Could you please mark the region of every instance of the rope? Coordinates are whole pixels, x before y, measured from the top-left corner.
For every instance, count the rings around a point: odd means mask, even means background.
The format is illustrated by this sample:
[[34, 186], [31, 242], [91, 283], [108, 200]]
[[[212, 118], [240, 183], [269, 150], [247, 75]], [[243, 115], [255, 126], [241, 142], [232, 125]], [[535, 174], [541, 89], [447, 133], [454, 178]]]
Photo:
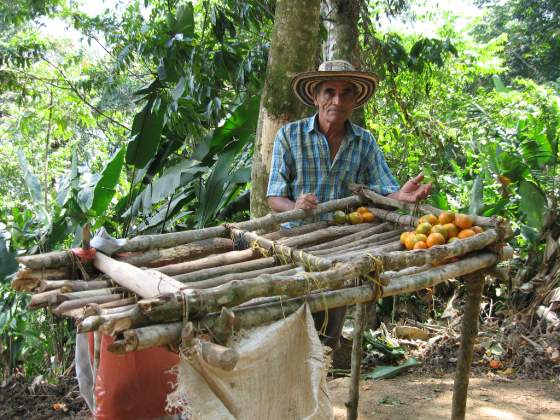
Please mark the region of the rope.
[[370, 272], [362, 277], [369, 281], [372, 286], [374, 294], [373, 302], [377, 300], [383, 296], [383, 284], [380, 277], [382, 272], [384, 271], [383, 265], [383, 261], [380, 257], [372, 255], [371, 253], [366, 254], [369, 258], [371, 263]]
[[240, 230], [234, 225], [227, 223], [223, 225], [226, 229], [233, 243], [234, 250], [242, 250], [250, 248], [250, 244], [246, 237], [246, 232], [242, 230], [238, 233], [234, 233], [234, 229]]
[[306, 280], [307, 293], [305, 297], [305, 301], [311, 294], [311, 282], [315, 287], [315, 288], [321, 295], [323, 302], [324, 317], [321, 327], [318, 331], [320, 335], [326, 335], [327, 328], [328, 324], [328, 309], [326, 299], [324, 293], [325, 290], [319, 279], [318, 279], [311, 273], [306, 271], [301, 273]]
[[66, 251], [71, 261], [72, 267], [72, 276], [74, 276], [76, 268], [77, 267], [84, 280], [88, 281], [91, 279], [90, 278], [82, 263], [80, 259], [73, 250], [68, 250]]

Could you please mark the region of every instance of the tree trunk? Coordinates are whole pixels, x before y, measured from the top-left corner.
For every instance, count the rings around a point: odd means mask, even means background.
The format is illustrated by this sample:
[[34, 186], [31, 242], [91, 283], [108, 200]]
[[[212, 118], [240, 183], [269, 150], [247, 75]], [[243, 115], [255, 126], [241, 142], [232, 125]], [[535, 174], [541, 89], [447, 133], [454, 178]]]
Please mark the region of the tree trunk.
[[309, 112], [297, 99], [291, 91], [290, 80], [296, 73], [313, 70], [316, 66], [315, 59], [318, 45], [320, 0], [308, 0], [303, 8], [298, 0], [278, 0], [276, 4], [275, 22], [268, 62], [266, 81], [259, 114], [253, 159], [252, 174], [251, 207], [251, 217], [261, 217], [270, 211], [266, 201], [266, 191], [268, 183], [273, 145], [275, 136], [279, 128], [284, 124]]
[[[322, 11], [325, 27], [327, 30], [327, 38], [323, 45], [323, 54], [324, 60], [335, 60], [337, 59], [349, 61], [357, 70], [361, 70], [361, 60], [359, 42], [359, 33], [358, 26], [359, 10], [361, 2], [354, 0], [323, 0], [322, 5]], [[364, 115], [363, 108], [359, 108], [352, 113], [352, 121], [361, 126], [364, 126]]]

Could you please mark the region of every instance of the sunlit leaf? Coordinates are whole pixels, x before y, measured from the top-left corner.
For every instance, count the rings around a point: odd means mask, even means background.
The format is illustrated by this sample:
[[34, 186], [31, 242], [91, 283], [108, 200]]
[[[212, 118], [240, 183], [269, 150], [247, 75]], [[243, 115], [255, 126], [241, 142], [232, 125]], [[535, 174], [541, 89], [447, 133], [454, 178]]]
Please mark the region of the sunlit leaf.
[[19, 159], [21, 169], [23, 173], [23, 178], [26, 185], [29, 193], [34, 203], [38, 204], [42, 203], [43, 198], [41, 185], [39, 180], [32, 171], [22, 151], [18, 150], [17, 154]]
[[492, 75], [492, 80], [495, 88], [497, 92], [504, 93], [509, 91], [509, 90], [504, 84], [501, 79], [498, 75]]
[[115, 191], [115, 187], [118, 183], [122, 169], [126, 150], [123, 146], [115, 154], [102, 171], [101, 175], [94, 188], [93, 197], [91, 208], [97, 215], [101, 215], [106, 209], [114, 195]]
[[520, 183], [519, 190], [520, 200], [519, 209], [524, 216], [527, 225], [539, 231], [540, 232], [543, 226], [544, 216], [547, 209], [547, 200], [545, 195], [541, 189], [534, 183], [523, 179]]
[[476, 178], [474, 182], [470, 192], [469, 209], [469, 214], [479, 214], [479, 213], [483, 206], [483, 177], [482, 173], [479, 173]]
[[163, 126], [163, 119], [166, 107], [162, 106], [157, 110], [153, 112], [152, 107], [154, 101], [151, 98], [144, 107], [134, 118], [132, 129], [133, 138], [128, 144], [126, 155], [126, 162], [138, 168], [142, 168], [146, 166], [149, 161], [156, 155], [160, 143]]

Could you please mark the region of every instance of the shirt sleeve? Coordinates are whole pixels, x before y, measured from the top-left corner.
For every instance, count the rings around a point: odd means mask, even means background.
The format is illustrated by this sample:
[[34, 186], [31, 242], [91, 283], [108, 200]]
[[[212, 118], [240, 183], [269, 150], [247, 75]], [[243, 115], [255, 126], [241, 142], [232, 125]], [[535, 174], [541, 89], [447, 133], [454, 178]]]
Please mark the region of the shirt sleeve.
[[366, 184], [371, 190], [383, 195], [387, 195], [397, 191], [401, 188], [393, 175], [387, 164], [383, 154], [372, 135], [368, 133], [370, 145], [367, 155], [365, 173]]
[[291, 197], [290, 180], [292, 176], [292, 162], [291, 153], [284, 128], [281, 128], [278, 132], [275, 139], [273, 147], [271, 168], [269, 178], [267, 193], [267, 197], [274, 196]]

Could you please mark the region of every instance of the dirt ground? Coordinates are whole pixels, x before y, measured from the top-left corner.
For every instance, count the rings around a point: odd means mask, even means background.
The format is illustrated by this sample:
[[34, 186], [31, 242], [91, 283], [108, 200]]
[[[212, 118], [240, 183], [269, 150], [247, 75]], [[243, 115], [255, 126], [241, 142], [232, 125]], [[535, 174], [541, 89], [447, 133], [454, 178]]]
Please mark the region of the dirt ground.
[[[453, 381], [452, 373], [440, 377], [434, 377], [416, 372], [411, 372], [393, 379], [378, 381], [362, 380], [359, 407], [359, 419], [415, 419], [450, 419]], [[471, 378], [467, 408], [467, 419], [504, 419], [508, 420], [535, 419], [545, 420], [560, 419], [560, 383], [549, 380], [507, 379], [490, 374], [486, 376], [479, 375]], [[65, 377], [56, 385], [40, 384], [32, 393], [29, 385], [20, 380], [14, 380], [0, 388], [0, 419], [78, 419], [83, 420], [92, 419], [83, 400], [79, 395], [75, 378]], [[335, 419], [346, 419], [346, 410], [344, 404], [348, 396], [349, 378], [339, 378], [328, 381], [334, 409]]]
[[[453, 384], [453, 375], [447, 374], [438, 378], [412, 372], [392, 379], [379, 381], [363, 380], [361, 384], [358, 418], [363, 420], [370, 419], [449, 419], [451, 415], [451, 408]], [[493, 419], [510, 420], [533, 419], [547, 420], [560, 419], [560, 384], [553, 381], [521, 379], [507, 379], [494, 375], [471, 377], [467, 403], [467, 419]], [[338, 378], [328, 382], [336, 420], [346, 419], [346, 410], [344, 403], [348, 397], [349, 378]]]

